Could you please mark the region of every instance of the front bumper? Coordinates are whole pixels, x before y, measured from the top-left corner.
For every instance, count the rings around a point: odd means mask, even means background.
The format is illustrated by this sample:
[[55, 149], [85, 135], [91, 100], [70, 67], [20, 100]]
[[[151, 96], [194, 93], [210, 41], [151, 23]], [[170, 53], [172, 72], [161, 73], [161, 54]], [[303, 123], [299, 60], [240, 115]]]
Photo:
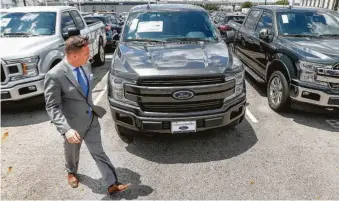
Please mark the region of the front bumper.
[[296, 81], [291, 82], [290, 96], [293, 101], [295, 101], [310, 104], [311, 104], [325, 108], [331, 109], [335, 108], [339, 108], [339, 90], [330, 89], [327, 87], [309, 85]]
[[196, 121], [197, 128], [196, 129], [197, 132], [202, 131], [209, 129], [221, 127], [225, 126], [243, 117], [245, 113], [246, 105], [246, 98], [245, 94], [243, 94], [229, 102], [223, 107], [224, 109], [223, 111], [212, 114], [189, 115], [174, 116], [168, 113], [164, 113], [159, 116], [146, 115], [148, 116], [137, 115], [139, 112], [134, 112], [123, 109], [119, 103], [114, 100], [109, 99], [111, 112], [113, 118], [116, 124], [131, 130], [142, 132], [163, 133], [171, 133], [171, 122], [180, 121]]
[[36, 96], [38, 96], [44, 93], [44, 78], [38, 80], [21, 83], [7, 88], [1, 86], [1, 102], [4, 102], [17, 101], [29, 98]]

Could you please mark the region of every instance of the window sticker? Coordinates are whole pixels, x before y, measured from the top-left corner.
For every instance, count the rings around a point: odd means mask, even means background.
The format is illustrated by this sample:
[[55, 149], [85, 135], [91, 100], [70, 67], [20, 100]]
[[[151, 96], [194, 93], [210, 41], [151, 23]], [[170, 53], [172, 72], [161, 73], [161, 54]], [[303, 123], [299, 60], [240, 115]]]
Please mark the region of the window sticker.
[[2, 27], [6, 27], [11, 20], [11, 18], [2, 18], [0, 22], [0, 26]]
[[147, 22], [139, 22], [138, 27], [137, 33], [138, 31], [138, 33], [147, 32], [163, 32], [163, 21], [149, 21]]
[[285, 24], [289, 23], [288, 16], [286, 15], [282, 15], [282, 20], [284, 24]]

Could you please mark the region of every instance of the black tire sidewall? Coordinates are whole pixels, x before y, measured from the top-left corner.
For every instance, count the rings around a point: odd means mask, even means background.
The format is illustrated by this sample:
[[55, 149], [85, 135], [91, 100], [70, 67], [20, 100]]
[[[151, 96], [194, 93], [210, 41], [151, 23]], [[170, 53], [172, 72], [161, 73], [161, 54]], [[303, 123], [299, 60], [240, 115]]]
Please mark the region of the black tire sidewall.
[[[284, 74], [280, 71], [276, 71], [271, 74], [269, 81], [267, 85], [267, 97], [269, 105], [273, 110], [279, 112], [290, 107], [290, 96], [289, 98], [290, 93], [289, 88], [289, 84]], [[271, 100], [270, 95], [270, 87], [272, 80], [276, 77], [278, 77], [280, 80], [282, 84], [283, 89], [282, 90], [282, 99], [279, 105], [275, 105]]]
[[105, 55], [105, 50], [102, 43], [102, 39], [100, 39], [98, 47], [98, 53], [95, 58], [95, 64], [98, 65], [103, 65], [105, 62], [105, 56], [104, 54], [104, 58], [102, 62], [100, 55], [100, 51], [101, 47], [103, 48], [104, 52]]

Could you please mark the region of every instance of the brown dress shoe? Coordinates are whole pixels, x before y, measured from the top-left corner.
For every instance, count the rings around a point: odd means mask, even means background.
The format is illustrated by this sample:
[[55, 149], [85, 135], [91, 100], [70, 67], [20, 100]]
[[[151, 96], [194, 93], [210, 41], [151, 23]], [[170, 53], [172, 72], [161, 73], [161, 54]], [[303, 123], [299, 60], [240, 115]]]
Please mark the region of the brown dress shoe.
[[79, 181], [78, 180], [75, 174], [71, 173], [68, 173], [68, 181], [69, 185], [73, 188], [77, 188], [78, 186]]
[[131, 184], [125, 184], [118, 183], [111, 185], [108, 189], [108, 194], [111, 195], [116, 194], [114, 193], [122, 192], [126, 190], [127, 190], [130, 185]]

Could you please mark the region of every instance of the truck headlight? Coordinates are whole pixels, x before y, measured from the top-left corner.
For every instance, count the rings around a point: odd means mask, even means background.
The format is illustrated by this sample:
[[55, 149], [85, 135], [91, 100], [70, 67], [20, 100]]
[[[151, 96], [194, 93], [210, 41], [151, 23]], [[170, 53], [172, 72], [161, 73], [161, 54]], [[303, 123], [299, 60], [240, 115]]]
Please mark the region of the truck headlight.
[[234, 78], [235, 82], [235, 93], [231, 96], [226, 98], [225, 100], [228, 100], [233, 98], [239, 95], [243, 92], [244, 88], [244, 81], [245, 71], [242, 63], [237, 57], [233, 55], [233, 63], [231, 68], [232, 70], [236, 70], [237, 69], [241, 71], [230, 76], [226, 76], [225, 79], [226, 81], [233, 80]]
[[37, 56], [34, 57], [24, 58], [19, 59], [7, 60], [6, 61], [7, 66], [17, 66], [18, 70], [22, 71], [22, 75], [18, 75], [11, 77], [11, 80], [17, 80], [26, 78], [31, 77], [37, 76], [39, 74], [38, 69], [38, 67], [39, 57]]
[[137, 106], [139, 105], [135, 102], [129, 100], [125, 98], [124, 93], [124, 85], [125, 83], [129, 83], [133, 84], [133, 82], [120, 77], [118, 77], [114, 75], [110, 74], [110, 83], [111, 93], [114, 99], [118, 101], [120, 101], [129, 104]]
[[296, 64], [299, 69], [300, 69], [300, 73], [299, 77], [300, 81], [308, 82], [323, 85], [328, 85], [326, 84], [328, 83], [315, 80], [316, 74], [316, 69], [319, 68], [323, 68], [327, 66], [322, 64], [312, 63], [308, 62], [299, 60]]

